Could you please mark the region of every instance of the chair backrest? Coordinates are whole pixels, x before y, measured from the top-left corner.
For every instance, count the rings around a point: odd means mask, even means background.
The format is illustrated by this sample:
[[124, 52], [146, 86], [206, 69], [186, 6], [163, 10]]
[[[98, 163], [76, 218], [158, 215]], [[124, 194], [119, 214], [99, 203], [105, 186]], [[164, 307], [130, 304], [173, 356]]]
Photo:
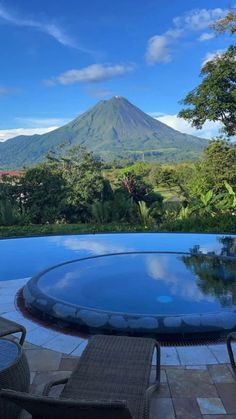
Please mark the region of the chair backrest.
[[32, 419], [90, 419], [133, 419], [125, 401], [80, 401], [64, 399], [57, 399], [50, 397], [44, 397], [31, 395], [27, 393], [24, 393], [11, 390], [0, 390], [0, 399], [5, 402], [1, 403], [3, 411], [2, 412], [0, 407], [0, 418], [4, 417], [4, 403], [15, 403], [23, 409], [24, 409], [32, 415]]

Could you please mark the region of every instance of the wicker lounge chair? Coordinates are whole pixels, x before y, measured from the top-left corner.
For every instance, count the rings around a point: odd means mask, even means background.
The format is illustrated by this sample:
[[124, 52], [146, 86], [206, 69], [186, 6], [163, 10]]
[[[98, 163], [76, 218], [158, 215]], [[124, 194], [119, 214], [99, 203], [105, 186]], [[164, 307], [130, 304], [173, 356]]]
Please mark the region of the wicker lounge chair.
[[231, 332], [227, 337], [227, 348], [230, 360], [231, 365], [234, 372], [236, 375], [236, 366], [235, 362], [234, 355], [232, 347], [232, 341], [236, 341], [236, 332]]
[[26, 330], [25, 327], [19, 324], [9, 320], [2, 317], [0, 317], [0, 337], [4, 337], [13, 333], [17, 333], [20, 332], [21, 334], [20, 341], [19, 339], [19, 344], [22, 346], [24, 342], [26, 334]]
[[[42, 396], [33, 396], [26, 393], [15, 392], [8, 390], [0, 390], [0, 396], [4, 399], [18, 404], [32, 414], [32, 419], [76, 419], [145, 419], [149, 417], [149, 401], [151, 393], [158, 388], [160, 377], [160, 348], [157, 342], [152, 339], [114, 336], [105, 336], [99, 335], [93, 337], [83, 353], [69, 379], [60, 380], [49, 383], [45, 388]], [[149, 383], [153, 354], [155, 347], [157, 356], [156, 367], [156, 383], [149, 387]], [[58, 384], [65, 384], [59, 399], [48, 397], [51, 387]]]

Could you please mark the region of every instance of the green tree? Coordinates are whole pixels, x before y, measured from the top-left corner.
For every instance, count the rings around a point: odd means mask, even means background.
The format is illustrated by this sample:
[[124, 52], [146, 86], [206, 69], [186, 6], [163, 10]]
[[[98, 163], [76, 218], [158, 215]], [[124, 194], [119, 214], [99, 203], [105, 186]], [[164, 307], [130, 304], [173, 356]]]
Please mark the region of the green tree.
[[91, 206], [91, 212], [93, 221], [94, 220], [100, 224], [109, 223], [111, 220], [112, 222], [111, 212], [112, 210], [111, 201], [107, 201], [103, 202], [99, 201], [95, 201]]
[[159, 179], [159, 184], [163, 184], [169, 186], [167, 187], [172, 187], [176, 185], [176, 180], [177, 182], [176, 176], [176, 172], [175, 168], [163, 168], [160, 174]]
[[0, 199], [2, 202], [4, 207], [7, 206], [8, 208], [12, 208], [14, 212], [14, 214], [19, 216], [19, 219], [24, 213], [24, 197], [22, 185], [22, 176], [21, 176], [4, 175], [1, 180], [0, 185]]
[[228, 32], [233, 35], [236, 31], [236, 13], [232, 11], [229, 11], [225, 17], [215, 22], [212, 26], [213, 29], [219, 34], [223, 33]]
[[136, 203], [139, 201], [146, 201], [146, 199], [151, 190], [150, 186], [146, 184], [143, 180], [141, 176], [136, 175], [131, 172], [125, 172], [121, 179], [120, 178], [121, 185], [127, 192], [129, 197], [133, 199]]
[[150, 166], [150, 169], [148, 175], [148, 182], [152, 185], [150, 186], [155, 187], [161, 183], [162, 168], [160, 164], [155, 163]]
[[70, 221], [80, 221], [84, 222], [88, 221], [91, 215], [91, 205], [97, 201], [102, 201], [112, 197], [113, 193], [108, 180], [103, 178], [101, 171], [102, 167], [100, 160], [96, 159], [91, 152], [88, 152], [83, 146], [75, 146], [67, 151], [65, 155], [57, 156], [51, 155], [49, 156], [51, 165], [62, 171], [62, 175], [67, 185], [67, 203], [65, 211], [66, 218]]
[[114, 193], [114, 198], [111, 203], [111, 219], [112, 221], [121, 222], [127, 222], [131, 224], [135, 224], [137, 223], [138, 213], [138, 208], [137, 204], [131, 196], [130, 198], [126, 190], [121, 188], [118, 188]]
[[[202, 181], [202, 192], [205, 193], [210, 189], [214, 189], [215, 192], [218, 192], [225, 188], [225, 180], [234, 187], [236, 186], [236, 144], [231, 142], [219, 139], [217, 139], [210, 142], [207, 148], [205, 149], [201, 163], [200, 163], [198, 172], [196, 172], [196, 176]], [[195, 182], [194, 178], [191, 182]]]
[[47, 165], [43, 164], [27, 170], [20, 180], [20, 188], [18, 189], [20, 193], [19, 199], [21, 200], [21, 206], [23, 206], [25, 216], [28, 221], [34, 223], [39, 224], [48, 222], [51, 223], [63, 219], [63, 213], [67, 191], [66, 184], [61, 172]]
[[234, 209], [234, 192], [233, 190], [236, 186], [236, 145], [229, 141], [221, 139], [217, 139], [212, 141], [211, 141], [204, 151], [202, 159], [196, 165], [189, 180], [185, 182], [184, 186], [186, 189], [187, 193], [183, 202], [182, 205], [188, 208], [186, 216], [190, 215], [189, 210], [193, 215], [200, 216], [206, 214], [210, 216], [215, 216], [218, 214], [229, 213], [231, 214]]
[[229, 136], [236, 134], [236, 67], [235, 63], [236, 57], [236, 46], [230, 46], [227, 51], [219, 55], [219, 54], [213, 59], [207, 62], [202, 68], [200, 75], [203, 79], [200, 85], [190, 92], [181, 102], [183, 104], [189, 106], [189, 107], [180, 111], [178, 116], [183, 118], [192, 123], [192, 125], [198, 129], [202, 128], [203, 124], [208, 120], [213, 121], [220, 121], [223, 125], [224, 132]]
[[0, 225], [7, 226], [14, 225], [15, 223], [16, 225], [19, 220], [17, 210], [10, 201], [5, 199], [1, 199], [0, 202]]
[[144, 201], [139, 201], [138, 204], [139, 212], [139, 216], [141, 224], [146, 228], [147, 227], [153, 225], [153, 220], [150, 213], [150, 207], [149, 209]]

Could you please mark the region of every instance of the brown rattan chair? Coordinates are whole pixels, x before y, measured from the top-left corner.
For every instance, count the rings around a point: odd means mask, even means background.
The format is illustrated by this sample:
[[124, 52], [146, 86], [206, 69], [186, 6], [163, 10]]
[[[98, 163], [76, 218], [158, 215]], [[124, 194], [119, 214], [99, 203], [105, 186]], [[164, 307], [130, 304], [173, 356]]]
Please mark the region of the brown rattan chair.
[[21, 334], [21, 336], [19, 340], [19, 344], [22, 346], [24, 342], [26, 334], [26, 330], [25, 327], [19, 324], [9, 320], [2, 317], [0, 317], [0, 337], [4, 337], [11, 334], [20, 332]]
[[236, 375], [236, 366], [234, 356], [232, 345], [232, 342], [235, 341], [236, 341], [236, 332], [231, 332], [227, 337], [227, 342], [226, 340], [227, 346], [227, 348], [230, 360], [231, 365], [234, 372]]
[[[43, 396], [33, 396], [26, 393], [15, 392], [8, 390], [0, 390], [0, 397], [7, 402], [14, 402], [32, 414], [33, 419], [82, 419], [145, 419], [149, 417], [149, 402], [152, 392], [158, 388], [160, 377], [160, 347], [156, 341], [148, 338], [141, 338], [97, 335], [92, 338], [83, 353], [69, 379], [58, 380], [50, 383], [44, 389]], [[59, 399], [48, 397], [51, 387], [58, 384], [65, 384]], [[149, 386], [153, 355], [156, 348], [156, 379], [154, 384]]]

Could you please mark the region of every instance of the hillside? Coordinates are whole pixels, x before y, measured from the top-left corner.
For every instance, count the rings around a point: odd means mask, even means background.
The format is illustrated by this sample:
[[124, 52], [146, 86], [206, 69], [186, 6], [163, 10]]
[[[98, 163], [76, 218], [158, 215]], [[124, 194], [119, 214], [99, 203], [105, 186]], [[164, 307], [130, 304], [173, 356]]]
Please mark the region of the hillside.
[[81, 144], [106, 161], [117, 159], [129, 158], [135, 160], [142, 160], [166, 162], [188, 160], [194, 160], [198, 158], [207, 144], [207, 140], [181, 133], [158, 121], [145, 113], [124, 98], [116, 96], [109, 100], [98, 102], [95, 106], [69, 123], [47, 134], [28, 136], [19, 136], [0, 143], [0, 169], [14, 169], [31, 165], [43, 160], [46, 153], [50, 150], [56, 150], [59, 145], [66, 142], [71, 146]]

